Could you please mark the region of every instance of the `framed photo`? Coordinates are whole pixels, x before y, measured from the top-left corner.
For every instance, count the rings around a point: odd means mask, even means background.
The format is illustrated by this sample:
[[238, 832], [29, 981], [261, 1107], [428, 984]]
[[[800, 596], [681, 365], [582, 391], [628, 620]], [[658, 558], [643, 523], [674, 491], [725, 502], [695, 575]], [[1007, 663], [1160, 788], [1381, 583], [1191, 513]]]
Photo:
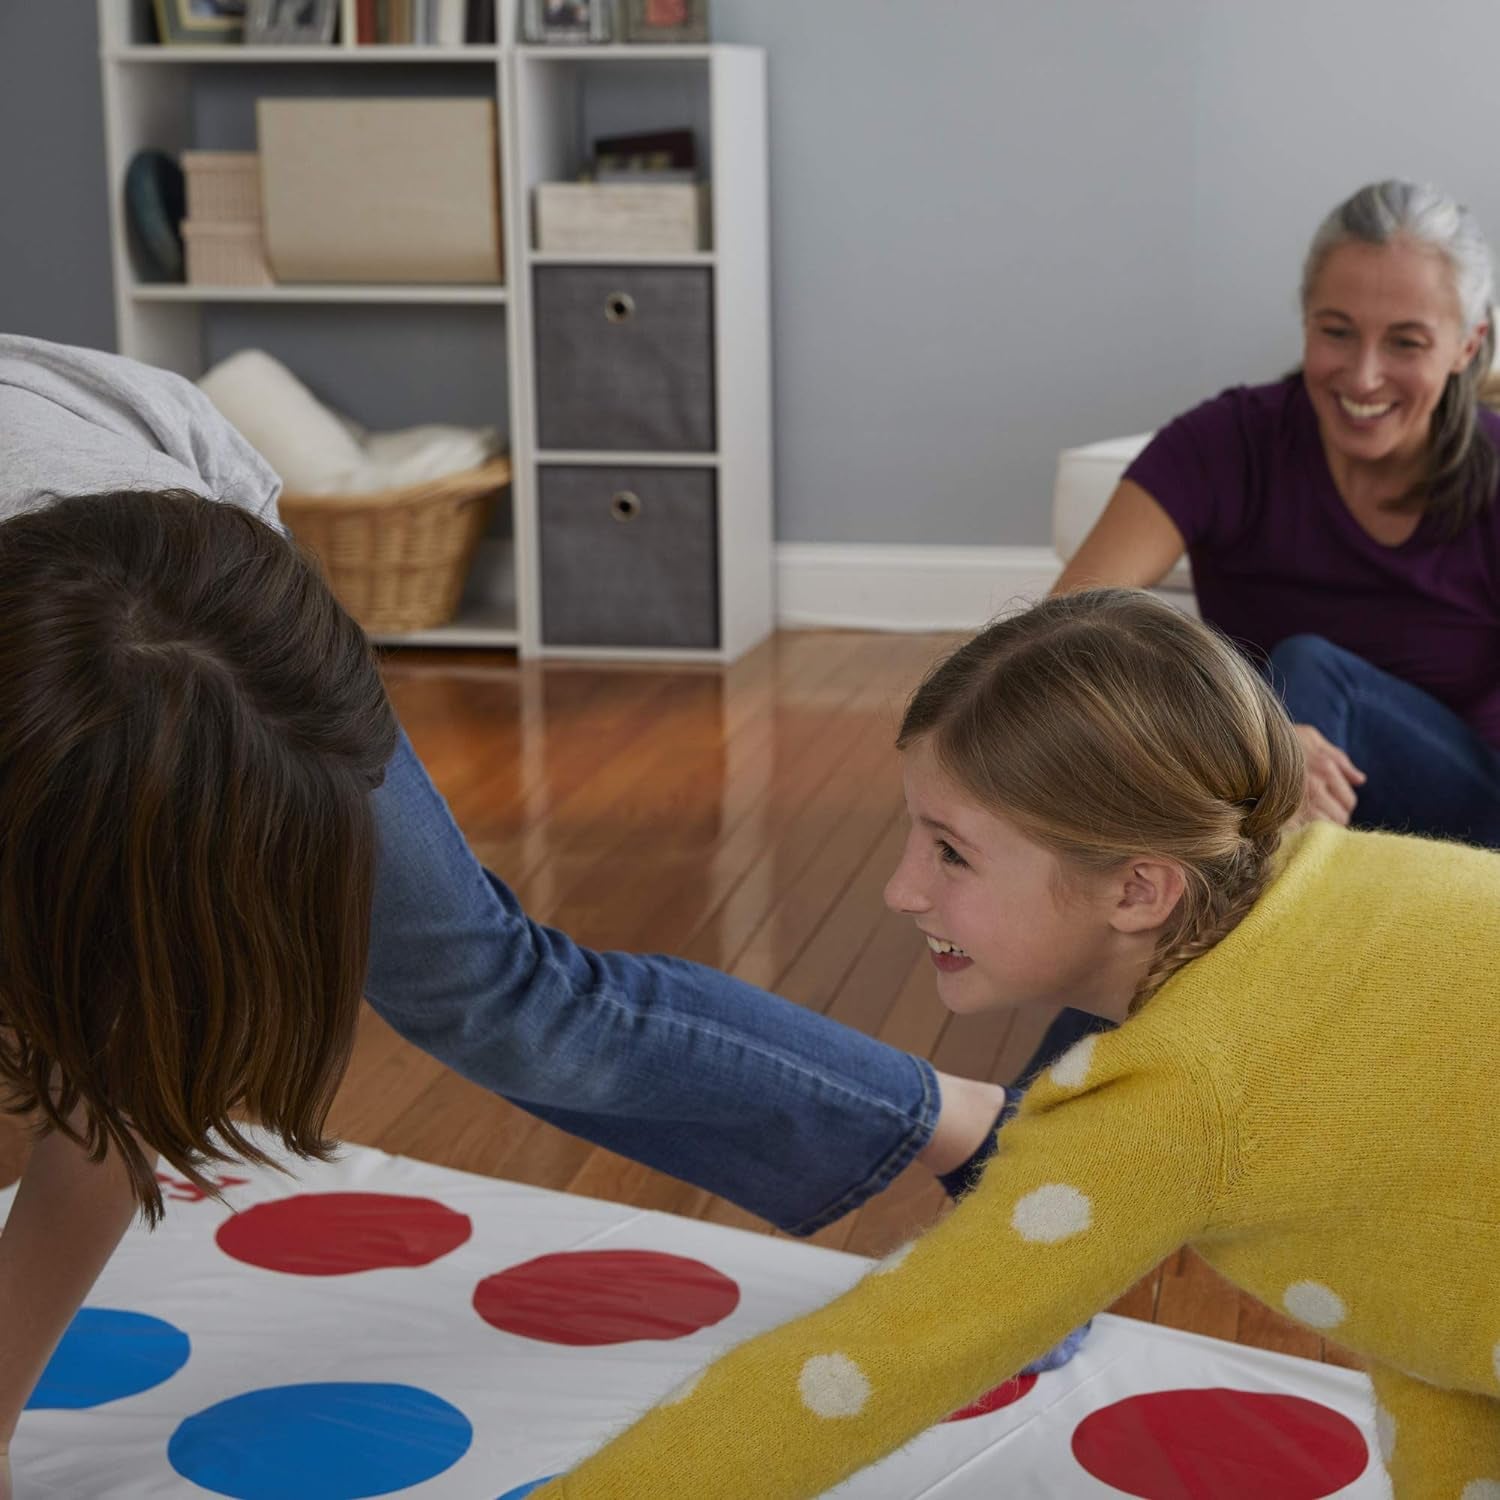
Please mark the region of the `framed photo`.
[[547, 44], [582, 44], [608, 42], [611, 34], [611, 0], [523, 0], [522, 35], [525, 42]]
[[339, 11], [339, 0], [248, 0], [244, 39], [248, 45], [327, 45], [332, 42]]
[[709, 39], [708, 0], [623, 0], [623, 41], [630, 43], [706, 43]]
[[191, 44], [237, 44], [243, 41], [246, 0], [153, 0], [159, 42], [168, 45]]

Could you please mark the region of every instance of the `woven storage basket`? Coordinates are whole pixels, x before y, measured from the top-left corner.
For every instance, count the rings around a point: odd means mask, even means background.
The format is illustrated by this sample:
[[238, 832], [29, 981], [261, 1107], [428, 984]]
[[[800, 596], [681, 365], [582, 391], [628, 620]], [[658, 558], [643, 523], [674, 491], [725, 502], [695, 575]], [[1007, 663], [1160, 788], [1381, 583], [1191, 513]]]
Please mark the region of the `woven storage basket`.
[[434, 628], [450, 621], [459, 606], [468, 570], [495, 498], [511, 479], [511, 462], [503, 456], [477, 468], [416, 485], [361, 496], [281, 494], [280, 515], [297, 540], [317, 556], [336, 597], [369, 633], [400, 633]]

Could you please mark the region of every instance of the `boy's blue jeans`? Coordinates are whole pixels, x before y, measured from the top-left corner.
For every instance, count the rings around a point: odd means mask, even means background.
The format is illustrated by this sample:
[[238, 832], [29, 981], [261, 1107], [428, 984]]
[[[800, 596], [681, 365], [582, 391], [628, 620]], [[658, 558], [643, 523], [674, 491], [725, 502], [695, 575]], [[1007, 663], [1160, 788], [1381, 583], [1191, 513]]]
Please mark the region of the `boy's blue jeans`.
[[373, 1007], [402, 1035], [467, 1078], [572, 1133], [735, 1201], [791, 1233], [808, 1234], [849, 1211], [890, 1182], [929, 1141], [940, 1108], [936, 1076], [928, 1063], [712, 969], [671, 957], [592, 952], [529, 919], [503, 882], [478, 864], [404, 734], [373, 804], [380, 841], [366, 992]]

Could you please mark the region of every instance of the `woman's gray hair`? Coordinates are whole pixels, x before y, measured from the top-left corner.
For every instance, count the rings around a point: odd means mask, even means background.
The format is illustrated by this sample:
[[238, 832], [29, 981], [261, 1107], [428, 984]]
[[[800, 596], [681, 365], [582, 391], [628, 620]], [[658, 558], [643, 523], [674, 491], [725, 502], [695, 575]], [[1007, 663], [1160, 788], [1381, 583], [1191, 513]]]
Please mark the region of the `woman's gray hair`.
[[1314, 235], [1304, 265], [1301, 302], [1306, 309], [1314, 282], [1329, 252], [1341, 244], [1352, 241], [1383, 246], [1399, 235], [1440, 252], [1450, 265], [1466, 333], [1490, 318], [1494, 292], [1494, 270], [1490, 249], [1471, 211], [1433, 185], [1393, 179], [1364, 186], [1327, 215]]
[[1384, 245], [1399, 237], [1439, 252], [1449, 266], [1466, 334], [1487, 325], [1478, 350], [1463, 371], [1450, 375], [1432, 418], [1427, 470], [1400, 503], [1435, 514], [1447, 536], [1455, 536], [1493, 503], [1500, 480], [1500, 456], [1478, 420], [1478, 393], [1494, 362], [1496, 343], [1493, 308], [1495, 277], [1490, 249], [1470, 210], [1433, 185], [1392, 179], [1364, 186], [1329, 213], [1315, 232], [1304, 263], [1300, 300], [1306, 313], [1316, 279], [1330, 253], [1345, 242]]

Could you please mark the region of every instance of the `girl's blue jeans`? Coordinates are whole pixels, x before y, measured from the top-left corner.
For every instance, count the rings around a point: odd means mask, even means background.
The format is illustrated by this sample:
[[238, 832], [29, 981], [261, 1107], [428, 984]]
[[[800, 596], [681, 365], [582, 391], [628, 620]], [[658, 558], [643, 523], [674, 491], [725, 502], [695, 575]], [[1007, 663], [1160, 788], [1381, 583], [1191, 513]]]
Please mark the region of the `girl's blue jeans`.
[[930, 1064], [715, 970], [672, 957], [592, 952], [530, 919], [500, 879], [479, 865], [404, 734], [374, 802], [379, 848], [366, 993], [373, 1007], [403, 1036], [469, 1079], [565, 1130], [732, 1200], [789, 1232], [805, 1235], [836, 1219], [888, 1184], [928, 1142], [939, 1112], [938, 1084]]

